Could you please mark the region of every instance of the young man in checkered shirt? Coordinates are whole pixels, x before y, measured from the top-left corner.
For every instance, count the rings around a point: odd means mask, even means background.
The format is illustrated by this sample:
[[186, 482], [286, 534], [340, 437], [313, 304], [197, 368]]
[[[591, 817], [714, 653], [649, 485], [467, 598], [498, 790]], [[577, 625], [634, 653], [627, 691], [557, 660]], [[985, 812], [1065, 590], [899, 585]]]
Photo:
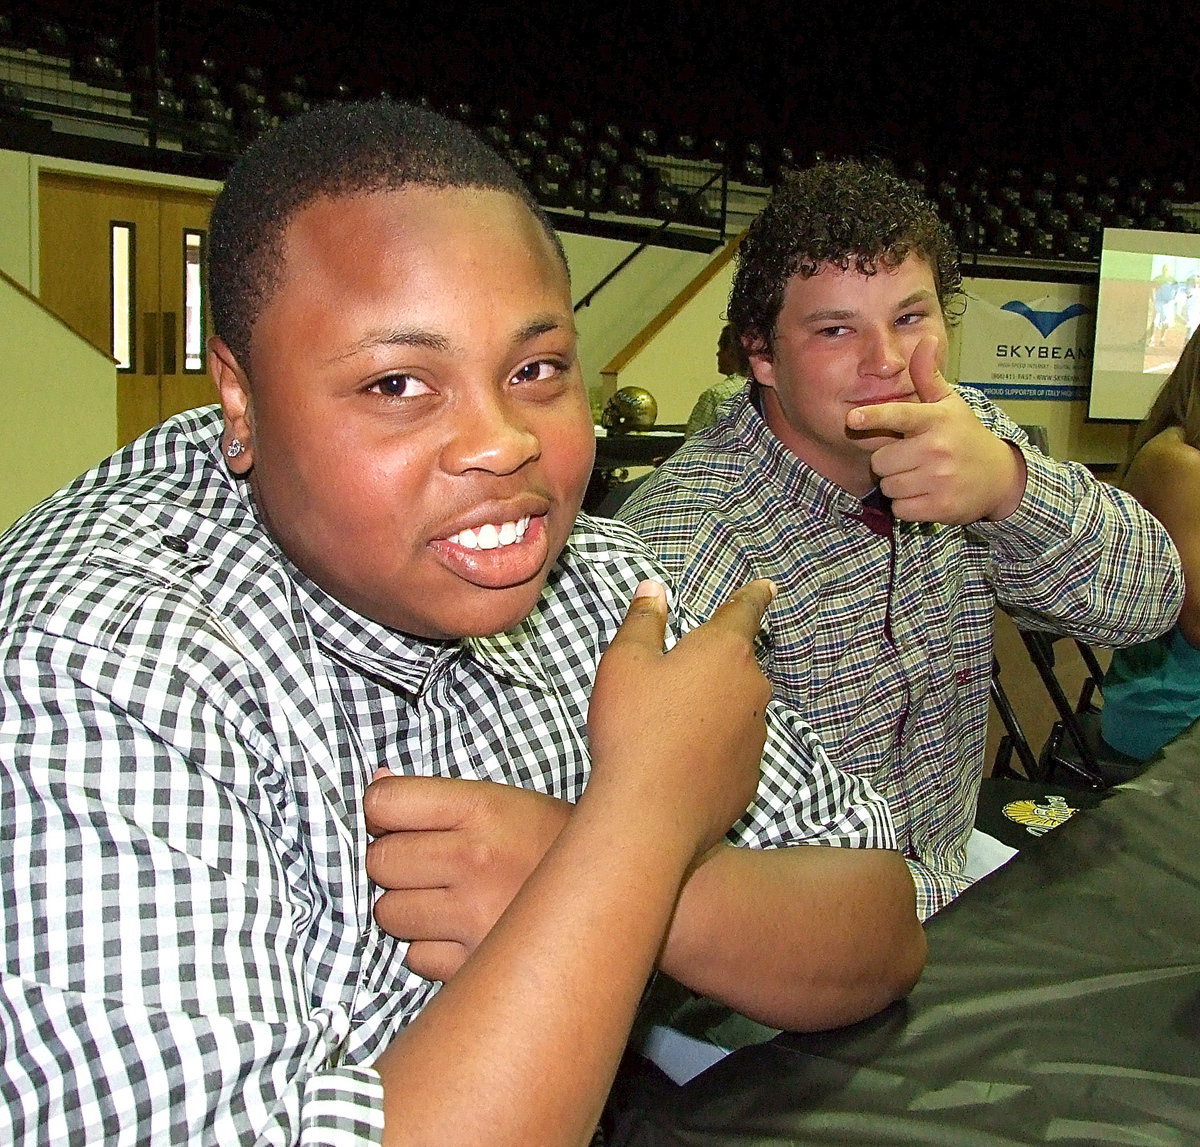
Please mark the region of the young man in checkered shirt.
[[0, 1138], [7, 1142], [580, 1143], [594, 1126], [646, 978], [659, 965], [689, 986], [780, 1027], [819, 1027], [860, 1019], [907, 991], [925, 958], [910, 874], [896, 851], [888, 807], [868, 786], [834, 769], [801, 719], [769, 701], [752, 643], [772, 588], [762, 581], [740, 590], [715, 622], [698, 628], [668, 612], [658, 563], [628, 528], [576, 517], [595, 445], [575, 344], [567, 269], [556, 236], [513, 171], [465, 131], [429, 112], [385, 103], [322, 108], [264, 137], [237, 163], [214, 210], [210, 236], [211, 362], [222, 405], [169, 420], [31, 512], [5, 536], [0, 557], [0, 821], [4, 950]]

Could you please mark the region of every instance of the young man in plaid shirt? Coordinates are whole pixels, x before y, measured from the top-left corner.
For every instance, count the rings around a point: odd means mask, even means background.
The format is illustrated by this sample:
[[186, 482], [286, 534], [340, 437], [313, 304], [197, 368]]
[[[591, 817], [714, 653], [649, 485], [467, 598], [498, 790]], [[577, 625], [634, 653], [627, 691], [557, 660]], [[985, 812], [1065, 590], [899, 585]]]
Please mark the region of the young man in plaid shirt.
[[845, 161], [819, 164], [784, 180], [739, 247], [728, 314], [748, 353], [753, 383], [715, 425], [688, 442], [623, 504], [618, 516], [638, 529], [671, 571], [683, 604], [707, 617], [733, 586], [753, 577], [771, 577], [780, 589], [768, 615], [766, 667], [778, 695], [806, 716], [838, 765], [870, 781], [891, 803], [902, 849], [913, 864], [923, 918], [967, 885], [964, 866], [984, 764], [995, 607], [1001, 606], [1020, 624], [1108, 645], [1135, 643], [1170, 627], [1183, 599], [1178, 556], [1163, 528], [1130, 497], [1098, 481], [1082, 465], [1052, 461], [1031, 445], [1023, 431], [976, 390], [951, 388], [940, 373], [947, 349], [946, 315], [959, 293], [961, 280], [950, 234], [913, 186], [881, 166]]

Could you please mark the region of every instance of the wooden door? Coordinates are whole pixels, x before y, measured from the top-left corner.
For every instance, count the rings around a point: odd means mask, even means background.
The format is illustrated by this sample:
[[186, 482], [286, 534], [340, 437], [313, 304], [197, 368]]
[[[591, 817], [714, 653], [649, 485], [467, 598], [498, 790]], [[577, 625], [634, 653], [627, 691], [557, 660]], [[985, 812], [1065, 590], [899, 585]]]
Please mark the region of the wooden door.
[[201, 269], [212, 197], [201, 194], [87, 177], [43, 172], [39, 184], [40, 244], [40, 281], [42, 301], [88, 339], [118, 360], [118, 444], [124, 444], [177, 411], [216, 401], [216, 388], [207, 370], [204, 342], [209, 329]]
[[160, 420], [182, 411], [218, 401], [215, 383], [207, 369], [206, 343], [210, 328], [202, 270], [206, 251], [208, 220], [213, 200], [206, 196], [164, 189], [159, 196], [159, 301], [160, 345], [163, 357], [160, 370]]

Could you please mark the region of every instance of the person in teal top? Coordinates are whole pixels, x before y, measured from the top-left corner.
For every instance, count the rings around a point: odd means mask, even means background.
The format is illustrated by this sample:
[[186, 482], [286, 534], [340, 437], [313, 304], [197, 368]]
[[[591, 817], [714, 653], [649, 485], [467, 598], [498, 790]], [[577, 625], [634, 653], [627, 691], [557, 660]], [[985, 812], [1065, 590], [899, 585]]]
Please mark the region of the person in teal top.
[[1122, 485], [1165, 525], [1180, 554], [1185, 581], [1184, 605], [1176, 626], [1155, 640], [1115, 651], [1103, 687], [1102, 735], [1110, 746], [1144, 761], [1200, 717], [1200, 333], [1193, 332], [1177, 364], [1135, 435]]

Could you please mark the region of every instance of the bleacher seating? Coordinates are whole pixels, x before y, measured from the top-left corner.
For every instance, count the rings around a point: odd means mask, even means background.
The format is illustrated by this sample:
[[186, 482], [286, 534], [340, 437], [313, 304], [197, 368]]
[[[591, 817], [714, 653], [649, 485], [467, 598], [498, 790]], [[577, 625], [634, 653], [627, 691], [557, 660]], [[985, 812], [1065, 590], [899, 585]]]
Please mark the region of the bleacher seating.
[[[324, 99], [368, 98], [382, 94], [300, 75], [274, 76], [259, 63], [159, 53], [154, 67], [145, 60], [147, 53], [109, 33], [44, 17], [18, 20], [0, 12], [0, 118], [42, 120], [58, 134], [111, 139], [227, 163], [258, 133]], [[584, 230], [602, 220], [630, 226], [722, 237], [737, 233], [758, 212], [781, 172], [817, 158], [756, 140], [699, 139], [689, 131], [668, 136], [650, 124], [591, 123], [547, 111], [522, 116], [502, 106], [481, 110], [459, 101], [441, 109], [471, 125], [513, 162], [542, 204], [569, 225]], [[1093, 178], [1085, 172], [961, 170], [925, 158], [911, 159], [901, 173], [937, 201], [966, 258], [1095, 263], [1104, 227], [1195, 231], [1194, 213], [1180, 211], [1200, 198], [1200, 191], [1177, 178], [1158, 186], [1152, 179]]]

